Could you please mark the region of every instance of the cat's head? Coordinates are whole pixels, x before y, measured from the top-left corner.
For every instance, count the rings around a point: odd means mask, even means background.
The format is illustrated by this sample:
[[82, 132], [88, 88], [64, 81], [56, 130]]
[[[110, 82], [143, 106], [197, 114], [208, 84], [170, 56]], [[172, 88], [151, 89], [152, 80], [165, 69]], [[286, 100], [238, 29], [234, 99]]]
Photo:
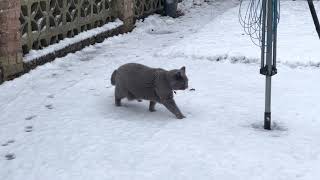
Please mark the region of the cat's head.
[[173, 90], [184, 90], [188, 88], [188, 79], [186, 75], [186, 69], [187, 68], [183, 67], [180, 69], [175, 69], [168, 72], [167, 77], [168, 80], [170, 85]]

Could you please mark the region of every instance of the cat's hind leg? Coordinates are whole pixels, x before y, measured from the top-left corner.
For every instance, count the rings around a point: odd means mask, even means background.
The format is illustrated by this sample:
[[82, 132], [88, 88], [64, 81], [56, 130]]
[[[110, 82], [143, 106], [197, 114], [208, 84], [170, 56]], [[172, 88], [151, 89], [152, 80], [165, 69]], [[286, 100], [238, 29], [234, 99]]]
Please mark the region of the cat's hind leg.
[[150, 101], [149, 108], [150, 113], [151, 112], [155, 112], [156, 111], [155, 108], [156, 102], [154, 101]]
[[115, 105], [117, 106], [121, 106], [121, 99], [122, 99], [127, 96], [123, 93], [123, 92], [119, 86], [116, 86], [115, 91]]
[[121, 98], [115, 97], [115, 105], [119, 107], [119, 106], [123, 105], [121, 103]]

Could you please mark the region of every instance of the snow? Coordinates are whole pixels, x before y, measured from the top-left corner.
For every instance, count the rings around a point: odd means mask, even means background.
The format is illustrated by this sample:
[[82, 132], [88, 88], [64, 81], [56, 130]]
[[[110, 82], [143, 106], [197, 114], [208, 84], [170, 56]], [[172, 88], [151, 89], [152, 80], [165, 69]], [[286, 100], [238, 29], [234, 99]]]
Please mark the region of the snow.
[[[197, 59], [242, 61], [249, 62], [258, 62], [260, 58], [260, 47], [254, 46], [249, 36], [245, 34], [243, 29], [240, 24], [238, 17], [239, 7], [234, 7], [209, 23], [197, 33], [169, 47], [158, 53], [159, 56], [178, 57], [189, 57]], [[281, 18], [278, 33], [278, 62], [292, 66], [319, 66], [320, 62], [320, 54], [319, 52], [320, 42], [309, 10], [308, 3], [304, 1], [281, 1]], [[314, 1], [315, 7], [318, 12], [320, 11], [320, 2]]]
[[[41, 179], [52, 180], [102, 180], [146, 179], [151, 180], [192, 180], [196, 179], [207, 180], [215, 179], [228, 180], [240, 179], [251, 180], [285, 180], [292, 179], [313, 180], [320, 177], [320, 122], [319, 115], [320, 104], [316, 101], [320, 98], [318, 81], [320, 73], [317, 67], [303, 66], [293, 68], [284, 62], [279, 65], [279, 74], [273, 77], [273, 131], [262, 130], [264, 106], [264, 89], [265, 77], [259, 74], [259, 65], [254, 63], [231, 63], [227, 61], [218, 62], [207, 60], [199, 61], [199, 57], [183, 56], [164, 55], [165, 51], [185, 42], [185, 54], [189, 53], [188, 45], [207, 47], [207, 41], [194, 43], [192, 36], [202, 38], [207, 28], [208, 39], [211, 31], [217, 30], [208, 28], [212, 24], [236, 9], [238, 1], [215, 0], [208, 5], [194, 6], [188, 0], [180, 5], [186, 15], [175, 19], [154, 15], [136, 23], [136, 29], [131, 33], [110, 38], [103, 42], [39, 67], [14, 81], [6, 82], [0, 86], [0, 179], [7, 180]], [[186, 66], [190, 87], [196, 91], [178, 91], [175, 97], [178, 105], [187, 118], [179, 121], [161, 105], [156, 106], [157, 111], [153, 113], [148, 112], [147, 102], [123, 102], [124, 107], [114, 107], [114, 88], [110, 84], [110, 76], [114, 69], [127, 62], [143, 63], [150, 66], [171, 69]], [[283, 3], [292, 3], [291, 14], [295, 13], [305, 2], [288, 2]], [[235, 49], [243, 47], [235, 45], [241, 42], [236, 39], [228, 39], [234, 41]], [[227, 41], [227, 37], [221, 37], [216, 41]], [[286, 34], [289, 39], [294, 39], [295, 35]], [[307, 32], [307, 26], [302, 26], [301, 31]], [[199, 55], [207, 56], [204, 51], [198, 51]], [[6, 156], [15, 157], [7, 161]], [[229, 56], [228, 51], [220, 52]], [[246, 58], [246, 53], [239, 51]]]
[[[27, 54], [24, 57], [24, 62], [28, 62], [54, 52], [62, 49], [65, 48], [70, 45], [95, 36], [101, 33], [114, 29], [123, 25], [122, 21], [118, 19], [117, 19], [113, 22], [111, 22], [104, 25], [102, 27], [98, 27], [87, 31], [82, 32], [79, 34], [71, 38], [66, 38], [60, 41], [56, 44], [51, 45], [40, 50], [32, 50]], [[38, 24], [42, 24], [41, 23], [43, 19], [39, 19]]]

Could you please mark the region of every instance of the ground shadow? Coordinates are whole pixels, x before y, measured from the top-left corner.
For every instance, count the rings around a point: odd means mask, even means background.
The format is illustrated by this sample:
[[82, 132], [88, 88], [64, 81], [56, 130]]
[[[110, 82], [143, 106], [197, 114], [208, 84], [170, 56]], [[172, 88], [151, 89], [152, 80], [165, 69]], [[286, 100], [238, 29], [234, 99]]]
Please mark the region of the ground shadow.
[[273, 137], [279, 137], [287, 134], [289, 130], [284, 124], [275, 122], [272, 122], [271, 126], [271, 130], [268, 130], [264, 129], [264, 127], [263, 122], [258, 122], [250, 124], [250, 127], [257, 131], [268, 133]]

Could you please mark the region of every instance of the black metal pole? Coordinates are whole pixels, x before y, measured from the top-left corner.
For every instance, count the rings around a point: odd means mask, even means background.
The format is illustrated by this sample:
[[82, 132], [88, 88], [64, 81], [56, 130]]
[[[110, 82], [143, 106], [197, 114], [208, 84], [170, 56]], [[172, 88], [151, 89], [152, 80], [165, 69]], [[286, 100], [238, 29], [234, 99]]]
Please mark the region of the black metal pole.
[[314, 5], [312, 0], [308, 0], [308, 4], [312, 15], [315, 26], [318, 34], [320, 40], [320, 27], [318, 18], [316, 12]]

